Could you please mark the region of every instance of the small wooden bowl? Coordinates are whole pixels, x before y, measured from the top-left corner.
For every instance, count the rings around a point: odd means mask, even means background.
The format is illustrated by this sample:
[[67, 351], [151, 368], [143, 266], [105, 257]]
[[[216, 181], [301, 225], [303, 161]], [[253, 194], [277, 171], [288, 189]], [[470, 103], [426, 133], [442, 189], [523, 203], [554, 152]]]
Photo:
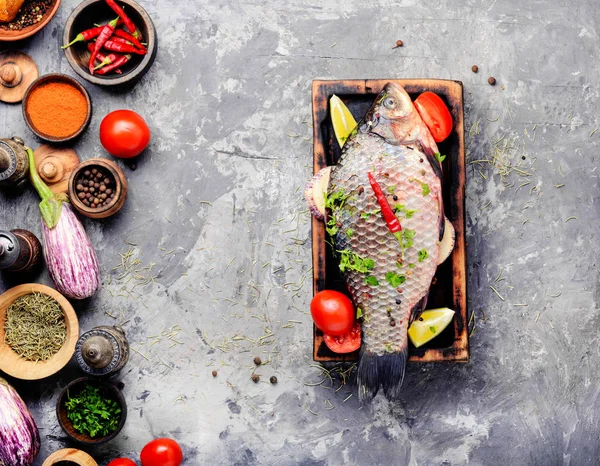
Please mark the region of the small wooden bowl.
[[[91, 120], [92, 110], [92, 103], [88, 91], [78, 81], [66, 75], [56, 73], [54, 74], [48, 74], [40, 77], [31, 84], [27, 90], [23, 99], [22, 107], [22, 111], [25, 121], [32, 132], [42, 139], [50, 142], [61, 143], [73, 140], [79, 136], [88, 126]], [[81, 127], [73, 134], [69, 136], [61, 138], [45, 134], [36, 129], [28, 114], [27, 109], [28, 100], [33, 90], [41, 85], [50, 83], [52, 82], [60, 82], [72, 85], [80, 91], [85, 97], [87, 104], [87, 111], [85, 120]]]
[[[71, 382], [65, 387], [58, 398], [56, 410], [59, 423], [64, 432], [73, 440], [86, 445], [99, 445], [108, 442], [118, 435], [124, 426], [127, 416], [127, 408], [125, 400], [120, 390], [112, 384], [103, 380], [92, 377], [82, 377]], [[65, 404], [70, 396], [76, 396], [87, 385], [99, 386], [105, 388], [113, 399], [118, 403], [121, 409], [121, 418], [116, 430], [110, 434], [104, 437], [92, 438], [87, 435], [76, 432], [71, 421], [67, 416], [67, 412]]]
[[57, 451], [51, 454], [44, 462], [42, 466], [52, 466], [59, 465], [63, 462], [71, 462], [80, 466], [98, 466], [97, 462], [88, 454], [80, 450], [72, 448], [65, 448]]
[[8, 30], [0, 29], [0, 42], [9, 42], [21, 40], [31, 36], [45, 27], [56, 14], [62, 0], [54, 0], [44, 15], [41, 21], [37, 23], [20, 30]]
[[[68, 193], [71, 203], [76, 210], [87, 217], [98, 219], [111, 216], [118, 212], [124, 204], [127, 196], [128, 188], [128, 182], [122, 170], [113, 162], [107, 159], [93, 158], [79, 164], [77, 168], [73, 170], [69, 178], [68, 185]], [[101, 208], [92, 208], [85, 205], [81, 201], [77, 196], [75, 188], [77, 179], [84, 169], [101, 168], [107, 170], [115, 180], [115, 196], [112, 202]]]
[[[80, 42], [64, 50], [68, 62], [75, 72], [84, 79], [94, 84], [104, 86], [119, 86], [132, 83], [140, 79], [152, 65], [156, 57], [158, 47], [156, 29], [148, 13], [134, 0], [117, 0], [118, 4], [123, 7], [125, 12], [142, 34], [141, 42], [146, 44], [147, 51], [145, 55], [133, 55], [130, 61], [121, 68], [122, 74], [111, 73], [106, 75], [90, 74], [88, 68], [90, 53], [87, 48], [87, 43]], [[64, 29], [63, 40], [64, 44], [69, 44], [82, 31], [94, 27], [94, 24], [106, 24], [117, 16], [104, 0], [85, 0], [72, 12], [67, 21]]]
[[[79, 328], [77, 315], [68, 300], [56, 290], [44, 285], [32, 283], [20, 285], [12, 288], [0, 295], [0, 370], [13, 377], [25, 380], [38, 380], [53, 375], [66, 365], [74, 353], [76, 343], [79, 337]], [[35, 292], [46, 294], [56, 300], [62, 308], [65, 319], [67, 330], [66, 340], [61, 349], [47, 361], [34, 362], [26, 360], [13, 351], [11, 347], [5, 343], [5, 332], [6, 312], [8, 308], [17, 298]]]

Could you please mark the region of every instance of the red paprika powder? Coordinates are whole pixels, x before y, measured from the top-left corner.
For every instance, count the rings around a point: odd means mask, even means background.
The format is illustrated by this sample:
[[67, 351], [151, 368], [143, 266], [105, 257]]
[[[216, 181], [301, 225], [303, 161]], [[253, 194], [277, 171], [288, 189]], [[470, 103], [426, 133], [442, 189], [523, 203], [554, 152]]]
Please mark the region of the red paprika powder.
[[47, 136], [58, 138], [65, 138], [73, 135], [83, 126], [87, 115], [87, 100], [81, 91], [74, 86], [63, 82], [52, 82], [35, 87], [30, 93], [26, 103], [26, 113], [33, 127], [39, 132]]

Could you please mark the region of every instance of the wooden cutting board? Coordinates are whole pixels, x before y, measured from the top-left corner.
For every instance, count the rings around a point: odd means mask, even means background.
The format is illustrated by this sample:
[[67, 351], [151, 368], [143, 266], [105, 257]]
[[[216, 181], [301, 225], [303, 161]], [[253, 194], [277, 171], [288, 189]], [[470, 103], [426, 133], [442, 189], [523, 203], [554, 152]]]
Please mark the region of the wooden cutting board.
[[[312, 94], [314, 146], [313, 164], [315, 173], [323, 167], [336, 164], [341, 152], [334, 135], [330, 117], [329, 100], [333, 93], [342, 99], [357, 121], [361, 119], [385, 84], [389, 82], [395, 82], [403, 86], [413, 99], [426, 90], [435, 92], [447, 103], [454, 120], [454, 128], [448, 139], [438, 145], [441, 154], [448, 155], [443, 163], [442, 189], [446, 216], [452, 223], [456, 232], [456, 243], [451, 257], [438, 267], [430, 292], [427, 308], [449, 307], [456, 312], [453, 322], [437, 338], [417, 349], [409, 343], [409, 361], [427, 362], [448, 361], [466, 362], [469, 358], [467, 302], [465, 231], [465, 165], [463, 87], [461, 82], [446, 80], [422, 79], [383, 79], [379, 80], [351, 80], [313, 81]], [[326, 236], [324, 222], [312, 217], [313, 289], [314, 294], [327, 288], [345, 292], [345, 285], [337, 263], [325, 242]], [[323, 340], [323, 333], [314, 326], [313, 359], [318, 362], [350, 362], [358, 360], [359, 351], [346, 354], [337, 354], [328, 349]]]

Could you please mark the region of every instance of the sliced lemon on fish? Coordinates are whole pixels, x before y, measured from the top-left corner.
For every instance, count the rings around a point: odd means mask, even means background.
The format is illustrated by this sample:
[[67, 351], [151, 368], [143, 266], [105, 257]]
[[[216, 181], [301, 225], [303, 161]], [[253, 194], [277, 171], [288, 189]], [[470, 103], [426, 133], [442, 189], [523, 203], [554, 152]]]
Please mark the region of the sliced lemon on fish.
[[413, 321], [408, 330], [408, 336], [415, 347], [419, 347], [430, 341], [437, 336], [452, 322], [455, 313], [456, 312], [448, 308], [439, 308], [437, 309], [427, 310], [422, 313], [419, 319]]
[[330, 99], [330, 106], [333, 129], [340, 148], [342, 148], [349, 136], [357, 125], [356, 121], [342, 100], [337, 95], [333, 95]]

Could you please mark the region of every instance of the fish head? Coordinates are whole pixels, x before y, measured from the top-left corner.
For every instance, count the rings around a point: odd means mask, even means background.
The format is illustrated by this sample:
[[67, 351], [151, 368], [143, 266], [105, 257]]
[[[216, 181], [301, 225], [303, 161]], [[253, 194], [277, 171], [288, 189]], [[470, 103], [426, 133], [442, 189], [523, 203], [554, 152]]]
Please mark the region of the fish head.
[[364, 133], [370, 133], [379, 135], [392, 145], [408, 144], [417, 141], [420, 135], [422, 122], [414, 106], [410, 97], [403, 87], [394, 83], [387, 83], [377, 97], [369, 110], [359, 125], [359, 130]]

